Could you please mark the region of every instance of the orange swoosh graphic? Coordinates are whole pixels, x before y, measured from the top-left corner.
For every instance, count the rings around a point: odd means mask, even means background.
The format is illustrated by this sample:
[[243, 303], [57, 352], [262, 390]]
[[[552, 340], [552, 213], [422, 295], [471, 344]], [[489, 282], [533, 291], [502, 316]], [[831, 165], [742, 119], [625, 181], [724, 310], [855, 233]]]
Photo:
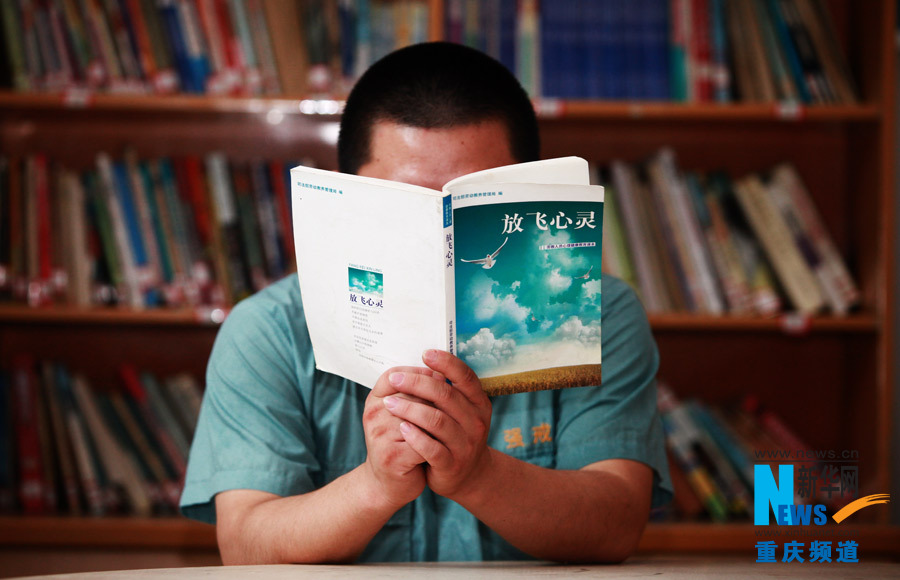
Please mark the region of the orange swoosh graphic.
[[875, 494], [860, 498], [846, 505], [832, 516], [837, 523], [841, 523], [845, 519], [854, 513], [862, 509], [871, 505], [886, 503], [890, 501], [890, 494]]

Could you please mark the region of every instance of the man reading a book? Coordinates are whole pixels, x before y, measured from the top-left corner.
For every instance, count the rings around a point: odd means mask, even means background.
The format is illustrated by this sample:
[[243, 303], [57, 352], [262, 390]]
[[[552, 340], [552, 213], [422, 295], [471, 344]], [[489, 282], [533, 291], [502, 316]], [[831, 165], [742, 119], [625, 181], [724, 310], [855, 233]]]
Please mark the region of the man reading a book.
[[[192, 447], [182, 506], [186, 516], [216, 524], [220, 550], [225, 564], [313, 562], [548, 559], [558, 561], [617, 562], [633, 553], [652, 507], [666, 502], [671, 492], [654, 386], [658, 355], [642, 306], [623, 282], [603, 276], [603, 386], [540, 391], [488, 398], [471, 368], [446, 351], [424, 351], [421, 364], [385, 371], [372, 390], [316, 369], [296, 276], [290, 276], [237, 305], [220, 330], [209, 364], [203, 406]], [[536, 118], [527, 94], [503, 65], [475, 50], [446, 43], [428, 43], [399, 50], [378, 62], [363, 75], [347, 100], [338, 145], [340, 171], [439, 188], [451, 178], [479, 170], [538, 159], [539, 142]]]

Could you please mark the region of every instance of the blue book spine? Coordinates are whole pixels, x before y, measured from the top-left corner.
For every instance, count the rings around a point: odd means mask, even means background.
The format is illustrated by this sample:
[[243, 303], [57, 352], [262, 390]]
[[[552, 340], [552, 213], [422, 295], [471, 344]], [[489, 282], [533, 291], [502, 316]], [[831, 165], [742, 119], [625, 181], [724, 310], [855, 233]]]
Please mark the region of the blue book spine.
[[645, 54], [645, 98], [652, 100], [668, 100], [670, 96], [669, 91], [669, 65], [668, 61], [669, 45], [669, 17], [668, 0], [649, 0], [645, 10], [646, 27]]
[[147, 254], [141, 232], [141, 228], [134, 200], [134, 194], [131, 187], [127, 166], [121, 162], [113, 163], [113, 171], [116, 193], [126, 224], [127, 233], [136, 265], [142, 267], [148, 265]]
[[541, 87], [540, 92], [543, 97], [564, 97], [561, 85], [560, 62], [561, 52], [560, 48], [561, 42], [561, 8], [558, 3], [540, 2], [539, 9], [539, 20], [541, 76]]
[[780, 4], [777, 0], [768, 0], [769, 13], [770, 13], [777, 40], [781, 46], [790, 71], [793, 77], [801, 99], [805, 103], [810, 103], [812, 98], [807, 85], [801, 61], [793, 41]]
[[605, 12], [601, 34], [603, 46], [602, 57], [604, 61], [603, 66], [606, 76], [602, 98], [614, 100], [620, 100], [625, 98], [626, 92], [625, 66], [626, 56], [624, 22], [625, 8], [623, 4], [614, 0], [604, 0]]
[[161, 19], [164, 29], [171, 47], [180, 83], [186, 92], [198, 92], [195, 86], [188, 63], [187, 51], [178, 16], [177, 8], [173, 0], [159, 0]]
[[644, 84], [645, 64], [643, 56], [643, 28], [646, 24], [646, 0], [634, 0], [622, 3], [620, 32], [624, 61], [624, 93], [622, 97], [633, 100], [639, 100], [644, 98]]
[[606, 81], [605, 77], [604, 62], [602, 54], [603, 50], [603, 18], [606, 12], [603, 0], [585, 1], [582, 10], [582, 20], [581, 24], [584, 49], [583, 69], [584, 73], [584, 96], [589, 99], [600, 99], [603, 95], [603, 86]]
[[511, 72], [515, 72], [516, 52], [516, 41], [517, 19], [517, 0], [501, 0], [500, 13], [500, 25], [499, 29], [500, 39], [500, 62], [506, 66]]
[[340, 31], [340, 44], [342, 73], [344, 77], [351, 77], [355, 74], [357, 50], [356, 44], [357, 22], [358, 17], [354, 2], [347, 0], [341, 0], [338, 4], [338, 8]]
[[715, 101], [723, 103], [732, 101], [733, 97], [731, 90], [731, 79], [729, 61], [726, 14], [724, 0], [710, 0], [711, 39], [712, 81]]

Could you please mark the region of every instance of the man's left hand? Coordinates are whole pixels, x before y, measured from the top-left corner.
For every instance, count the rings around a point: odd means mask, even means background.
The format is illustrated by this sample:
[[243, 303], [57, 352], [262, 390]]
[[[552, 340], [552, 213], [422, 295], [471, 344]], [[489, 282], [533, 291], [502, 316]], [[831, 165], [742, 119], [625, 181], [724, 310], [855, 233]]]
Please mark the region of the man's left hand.
[[490, 457], [486, 443], [490, 428], [492, 406], [474, 372], [463, 361], [449, 353], [438, 350], [427, 350], [423, 356], [423, 362], [434, 372], [427, 374], [396, 372], [388, 378], [398, 392], [414, 396], [428, 403], [417, 402], [394, 396], [384, 399], [385, 407], [394, 415], [404, 420], [400, 427], [401, 434], [408, 444], [426, 460], [426, 481], [432, 491], [447, 498], [465, 492], [465, 486], [474, 484], [479, 474], [488, 468]]

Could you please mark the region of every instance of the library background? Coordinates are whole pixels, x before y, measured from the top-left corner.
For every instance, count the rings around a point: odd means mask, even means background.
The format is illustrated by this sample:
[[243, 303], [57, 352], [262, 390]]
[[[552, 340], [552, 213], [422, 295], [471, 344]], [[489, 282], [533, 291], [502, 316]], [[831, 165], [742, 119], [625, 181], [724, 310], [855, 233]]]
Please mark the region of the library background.
[[[441, 39], [473, 45], [506, 63], [532, 95], [540, 120], [544, 157], [579, 155], [591, 161], [596, 181], [608, 187], [603, 268], [634, 286], [647, 309], [661, 355], [660, 397], [676, 499], [653, 515], [641, 545], [641, 552], [734, 553], [756, 558], [753, 518], [753, 466], [765, 452], [789, 449], [811, 453], [802, 465], [812, 486], [805, 500], [837, 508], [860, 496], [898, 491], [897, 328], [897, 68], [900, 39], [896, 0], [558, 0], [169, 0], [15, 1], [0, 6], [0, 426], [0, 575], [218, 564], [214, 529], [179, 517], [176, 507], [189, 441], [203, 387], [204, 367], [219, 325], [235, 302], [293, 271], [288, 169], [299, 163], [333, 169], [342, 98], [363, 69], [383, 54], [406, 44]], [[898, 557], [900, 512], [896, 501], [857, 512], [850, 523], [862, 557]]]

